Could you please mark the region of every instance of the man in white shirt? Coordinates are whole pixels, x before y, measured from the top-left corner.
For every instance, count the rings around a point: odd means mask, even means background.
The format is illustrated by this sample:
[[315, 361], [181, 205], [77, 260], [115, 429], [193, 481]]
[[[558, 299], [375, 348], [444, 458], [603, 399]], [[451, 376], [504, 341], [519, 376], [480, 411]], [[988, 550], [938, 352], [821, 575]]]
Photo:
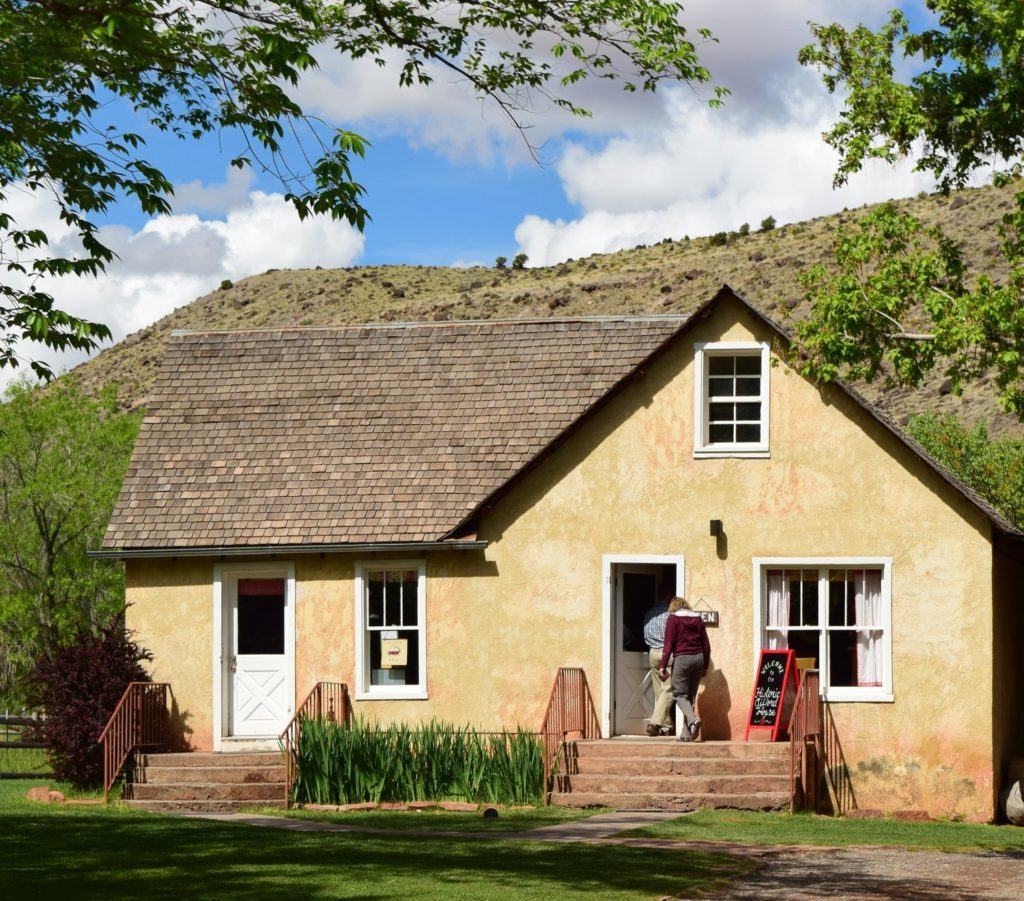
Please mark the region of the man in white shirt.
[[655, 694], [655, 705], [646, 730], [648, 735], [652, 737], [672, 734], [672, 723], [671, 710], [673, 702], [673, 695], [670, 678], [662, 679], [660, 665], [668, 616], [668, 602], [664, 601], [654, 605], [645, 613], [643, 635], [649, 650], [649, 661], [653, 690]]

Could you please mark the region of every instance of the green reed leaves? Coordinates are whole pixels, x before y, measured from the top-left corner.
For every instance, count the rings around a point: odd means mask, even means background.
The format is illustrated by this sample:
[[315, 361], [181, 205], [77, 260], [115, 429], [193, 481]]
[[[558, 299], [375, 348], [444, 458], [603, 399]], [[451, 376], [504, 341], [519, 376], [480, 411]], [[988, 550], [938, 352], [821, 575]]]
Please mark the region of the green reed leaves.
[[501, 733], [481, 733], [438, 720], [414, 727], [404, 724], [380, 725], [356, 721], [348, 726], [325, 720], [304, 719], [301, 724], [293, 799], [301, 803], [328, 803], [395, 802], [456, 800], [511, 804], [531, 804], [543, 801], [545, 780], [543, 746], [538, 736], [520, 729]]

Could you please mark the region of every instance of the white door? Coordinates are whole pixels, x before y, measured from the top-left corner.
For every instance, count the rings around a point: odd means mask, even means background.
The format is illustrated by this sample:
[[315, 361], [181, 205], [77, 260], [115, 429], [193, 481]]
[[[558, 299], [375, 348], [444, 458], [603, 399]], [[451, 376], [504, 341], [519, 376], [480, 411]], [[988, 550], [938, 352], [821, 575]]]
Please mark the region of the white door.
[[282, 575], [255, 573], [234, 574], [227, 580], [226, 631], [225, 635], [228, 726], [227, 735], [234, 737], [276, 737], [284, 730], [292, 715], [294, 686], [293, 665], [293, 634], [289, 580]]
[[646, 613], [663, 595], [662, 583], [664, 567], [651, 564], [618, 564], [615, 575], [614, 662], [615, 680], [614, 733], [622, 735], [643, 735], [654, 704], [654, 694], [650, 675], [648, 650], [643, 637], [643, 624]]

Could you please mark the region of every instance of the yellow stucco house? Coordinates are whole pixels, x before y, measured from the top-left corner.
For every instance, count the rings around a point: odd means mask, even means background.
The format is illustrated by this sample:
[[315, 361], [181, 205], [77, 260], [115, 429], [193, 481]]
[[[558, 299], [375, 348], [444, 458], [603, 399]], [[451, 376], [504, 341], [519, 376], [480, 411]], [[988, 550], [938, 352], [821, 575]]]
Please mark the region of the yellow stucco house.
[[742, 739], [758, 650], [789, 647], [816, 662], [861, 805], [990, 819], [1007, 765], [1024, 754], [1024, 535], [844, 385], [815, 386], [778, 356], [787, 338], [777, 325], [726, 286], [691, 316], [421, 324], [176, 334], [171, 340], [101, 553], [126, 561], [128, 626], [154, 654], [153, 677], [171, 683], [193, 748], [218, 751], [274, 741], [305, 692], [319, 679], [348, 682], [358, 715], [384, 721], [440, 718], [485, 728], [539, 725], [557, 667], [585, 669], [605, 736], [640, 733], [650, 709], [644, 686], [643, 615], [657, 597], [673, 592], [719, 614], [711, 635], [713, 663], [699, 699], [705, 739]]

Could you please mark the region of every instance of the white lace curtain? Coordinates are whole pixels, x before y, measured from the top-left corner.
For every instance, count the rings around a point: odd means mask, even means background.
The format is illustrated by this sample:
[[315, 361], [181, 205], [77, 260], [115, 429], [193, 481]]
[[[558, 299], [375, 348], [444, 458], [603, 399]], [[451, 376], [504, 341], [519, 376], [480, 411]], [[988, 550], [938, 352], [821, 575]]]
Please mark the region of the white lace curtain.
[[857, 683], [859, 687], [874, 687], [883, 685], [883, 648], [881, 580], [881, 570], [864, 570], [856, 573], [854, 578], [855, 590], [855, 609], [857, 630]]
[[766, 648], [773, 650], [785, 649], [788, 645], [787, 634], [789, 619], [790, 600], [787, 581], [784, 572], [780, 570], [770, 570], [767, 574], [767, 590], [768, 598], [766, 622]]

